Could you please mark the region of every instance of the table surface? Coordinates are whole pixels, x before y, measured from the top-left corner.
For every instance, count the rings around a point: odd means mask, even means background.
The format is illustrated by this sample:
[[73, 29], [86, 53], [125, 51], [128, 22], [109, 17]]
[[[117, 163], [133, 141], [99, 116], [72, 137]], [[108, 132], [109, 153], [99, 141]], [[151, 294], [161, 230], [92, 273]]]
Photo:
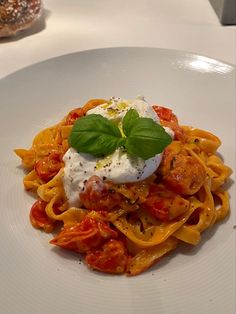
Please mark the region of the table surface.
[[[43, 17], [30, 29], [11, 39], [0, 39], [0, 79], [20, 69], [43, 60], [74, 52], [97, 48], [129, 46], [155, 47], [187, 51], [221, 60], [232, 64], [236, 64], [236, 26], [222, 26], [208, 0], [85, 0], [43, 0], [44, 4]], [[141, 294], [133, 293], [130, 304], [134, 303]], [[162, 307], [161, 295], [156, 297]], [[219, 283], [223, 275], [215, 276]], [[206, 303], [213, 307], [212, 298]], [[210, 274], [216, 269], [212, 263]], [[209, 284], [203, 287], [211, 287], [213, 281], [209, 281]], [[177, 275], [177, 282], [181, 282], [181, 278]], [[49, 287], [54, 287], [54, 283], [50, 282]], [[98, 310], [103, 307], [96, 301], [98, 305]], [[169, 283], [164, 283], [164, 287], [168, 287]], [[232, 293], [228, 292], [228, 300]], [[1, 102], [0, 108], [5, 105]], [[30, 301], [29, 305], [35, 306]], [[35, 290], [40, 289], [41, 284]], [[49, 307], [53, 303], [51, 299]], [[208, 272], [207, 266], [204, 271]], [[143, 290], [137, 289], [138, 293]], [[56, 293], [61, 290], [55, 289]], [[147, 296], [148, 289], [144, 295]], [[196, 298], [193, 305], [197, 303]], [[41, 310], [36, 308], [36, 312]]]
[[96, 48], [124, 46], [141, 46], [166, 48], [192, 52], [234, 64], [236, 63], [236, 26], [222, 26], [208, 0], [121, 0], [117, 1], [109, 0], [44, 0], [43, 17], [30, 29], [11, 39], [0, 39], [0, 78], [24, 67], [49, 58], [73, 52]]

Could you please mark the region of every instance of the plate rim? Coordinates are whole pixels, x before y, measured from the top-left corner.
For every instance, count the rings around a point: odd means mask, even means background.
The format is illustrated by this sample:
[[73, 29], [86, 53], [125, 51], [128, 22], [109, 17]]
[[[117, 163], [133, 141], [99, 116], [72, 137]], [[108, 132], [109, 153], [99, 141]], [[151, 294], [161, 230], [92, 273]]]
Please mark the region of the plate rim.
[[182, 56], [189, 57], [203, 57], [213, 61], [216, 61], [221, 63], [232, 67], [235, 72], [236, 68], [236, 64], [233, 64], [217, 58], [210, 57], [210, 56], [189, 51], [174, 49], [165, 48], [150, 46], [113, 46], [115, 47], [108, 46], [110, 47], [94, 48], [89, 48], [84, 50], [80, 50], [69, 53], [62, 54], [55, 56], [50, 57], [23, 67], [19, 68], [19, 69], [0, 78], [0, 82], [5, 79], [23, 70], [26, 70], [31, 67], [34, 66], [38, 65], [42, 63], [47, 62], [58, 59], [62, 57], [70, 56], [78, 54], [83, 54], [100, 51], [104, 51], [115, 50], [119, 49], [126, 50], [126, 49], [133, 50], [137, 49], [142, 50], [140, 49], [147, 50], [153, 50], [182, 55]]
[[[96, 53], [98, 51], [109, 51], [117, 49], [121, 49], [125, 50], [126, 49], [134, 51], [134, 49], [140, 48], [143, 50], [151, 50], [163, 53], [163, 56], [165, 56], [165, 51], [167, 51], [169, 57], [173, 56], [177, 58], [180, 57], [190, 58], [194, 58], [197, 56], [201, 56], [199, 55], [190, 53], [177, 50], [167, 49], [152, 47], [112, 47], [108, 48], [105, 48], [91, 49], [75, 52], [57, 56], [47, 59], [35, 63], [22, 68], [0, 79], [0, 88], [1, 86], [1, 82], [4, 83], [4, 79], [11, 78], [12, 75], [24, 75], [25, 71], [31, 71], [31, 67], [33, 72], [35, 70], [35, 66], [39, 66], [39, 67], [46, 62], [50, 62], [55, 59], [57, 63], [59, 59], [63, 57], [71, 58], [71, 56], [78, 55], [78, 59], [80, 54], [84, 54], [83, 55], [88, 52], [92, 52]], [[235, 78], [235, 72], [233, 72], [233, 77], [228, 75], [228, 73], [224, 74], [228, 77], [226, 78], [231, 79], [231, 80]], [[218, 75], [223, 76], [219, 73], [215, 73], [214, 71], [213, 76]], [[205, 57], [211, 60], [216, 60], [216, 59]], [[235, 66], [233, 66], [233, 71], [235, 71]], [[164, 312], [166, 312], [166, 308], [163, 308]], [[194, 71], [190, 69], [191, 73], [192, 72]], [[112, 52], [110, 55], [112, 58]], [[226, 63], [222, 62], [224, 63], [222, 64], [228, 64]], [[147, 312], [149, 313], [149, 309]], [[17, 73], [20, 72], [20, 74]], [[48, 308], [45, 309], [48, 310]], [[23, 189], [22, 192], [23, 194]], [[7, 304], [2, 304], [5, 305]]]

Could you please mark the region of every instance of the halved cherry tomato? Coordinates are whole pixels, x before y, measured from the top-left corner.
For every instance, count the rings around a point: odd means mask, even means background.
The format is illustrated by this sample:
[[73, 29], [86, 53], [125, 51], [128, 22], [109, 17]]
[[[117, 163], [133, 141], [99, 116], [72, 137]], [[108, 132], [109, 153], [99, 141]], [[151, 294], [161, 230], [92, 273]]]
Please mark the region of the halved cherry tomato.
[[153, 108], [157, 114], [161, 121], [166, 121], [171, 122], [178, 123], [178, 120], [176, 116], [171, 109], [161, 106], [154, 105]]
[[73, 110], [67, 115], [65, 123], [65, 125], [70, 125], [74, 124], [74, 123], [76, 120], [84, 115], [84, 112], [82, 108], [77, 108]]
[[124, 273], [126, 271], [128, 260], [128, 256], [125, 249], [123, 242], [118, 240], [111, 239], [108, 241], [103, 245], [101, 249], [92, 250], [87, 253], [85, 259], [87, 264], [93, 269], [104, 272], [118, 274]]
[[175, 135], [175, 139], [181, 140], [183, 141], [185, 137], [183, 129], [179, 126], [177, 116], [173, 113], [171, 109], [161, 106], [154, 105], [153, 108], [157, 114], [160, 119], [161, 124], [166, 127], [168, 127], [173, 130]]
[[54, 229], [55, 225], [55, 222], [46, 215], [45, 209], [47, 204], [48, 203], [44, 201], [40, 199], [41, 200], [37, 200], [33, 205], [30, 212], [30, 219], [31, 223], [34, 227], [38, 229], [42, 229], [46, 232], [50, 232]]
[[53, 239], [49, 242], [66, 249], [72, 250], [76, 252], [82, 253], [86, 252], [91, 249], [100, 247], [104, 242], [106, 240], [110, 238], [117, 238], [117, 232], [110, 228], [107, 222], [102, 221], [98, 221], [94, 219], [89, 217], [85, 217], [81, 222], [71, 226], [67, 226], [63, 228], [61, 232]]
[[94, 108], [104, 103], [106, 103], [106, 100], [100, 99], [91, 99], [81, 108], [77, 108], [73, 110], [68, 114], [66, 118], [65, 125], [73, 125], [76, 120], [81, 117], [85, 115], [89, 110]]
[[61, 154], [57, 152], [53, 152], [48, 156], [44, 157], [36, 162], [35, 166], [35, 170], [39, 178], [46, 182], [50, 180], [51, 178], [55, 176], [62, 167], [63, 166], [63, 162], [61, 160]]
[[169, 221], [179, 216], [185, 212], [189, 209], [189, 201], [183, 198], [179, 195], [167, 189], [164, 185], [160, 184], [153, 184], [150, 189], [150, 193], [146, 201], [141, 204], [141, 206], [152, 214], [153, 216], [162, 221]]
[[83, 190], [80, 194], [80, 199], [86, 209], [91, 210], [100, 211], [104, 211], [102, 210], [108, 211], [112, 210], [115, 206], [119, 205], [124, 197], [117, 192], [116, 191], [112, 182], [108, 181], [104, 181], [100, 178], [97, 176], [91, 176], [85, 185], [84, 192]]

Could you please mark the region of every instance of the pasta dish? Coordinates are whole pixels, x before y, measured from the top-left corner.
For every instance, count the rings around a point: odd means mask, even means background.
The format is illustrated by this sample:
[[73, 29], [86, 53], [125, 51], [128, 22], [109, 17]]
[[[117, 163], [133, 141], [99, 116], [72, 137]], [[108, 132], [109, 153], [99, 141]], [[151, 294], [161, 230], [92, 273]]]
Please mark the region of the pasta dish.
[[201, 233], [226, 217], [229, 212], [229, 194], [222, 188], [232, 172], [224, 163], [216, 151], [222, 143], [219, 138], [207, 131], [192, 127], [179, 125], [178, 119], [171, 109], [156, 105], [151, 106], [141, 97], [131, 101], [112, 97], [109, 101], [101, 99], [92, 99], [82, 107], [73, 110], [57, 124], [43, 130], [35, 136], [30, 149], [16, 149], [15, 153], [21, 158], [23, 167], [28, 171], [23, 180], [25, 189], [34, 193], [37, 198], [30, 211], [30, 222], [34, 227], [54, 234], [50, 244], [82, 254], [87, 265], [92, 269], [107, 273], [137, 275], [147, 270], [169, 252], [173, 250], [182, 242], [195, 246], [201, 239]]

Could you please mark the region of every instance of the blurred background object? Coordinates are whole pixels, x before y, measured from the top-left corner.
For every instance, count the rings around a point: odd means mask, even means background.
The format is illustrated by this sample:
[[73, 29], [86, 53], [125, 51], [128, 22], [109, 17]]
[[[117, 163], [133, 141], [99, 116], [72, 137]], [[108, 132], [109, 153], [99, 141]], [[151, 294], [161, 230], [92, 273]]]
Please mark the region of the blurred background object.
[[209, 0], [211, 4], [219, 18], [221, 23], [224, 25], [236, 25], [236, 0]]
[[41, 0], [42, 6], [40, 18], [27, 30], [20, 32], [15, 36], [0, 39], [0, 79], [22, 68], [49, 58], [80, 51], [99, 48], [129, 46], [154, 47], [191, 52], [236, 65], [236, 26], [222, 26], [209, 0], [121, 0], [117, 1], [105, 0]]
[[0, 0], [0, 37], [7, 37], [12, 36], [21, 31], [30, 28], [39, 17], [41, 12], [41, 0]]

